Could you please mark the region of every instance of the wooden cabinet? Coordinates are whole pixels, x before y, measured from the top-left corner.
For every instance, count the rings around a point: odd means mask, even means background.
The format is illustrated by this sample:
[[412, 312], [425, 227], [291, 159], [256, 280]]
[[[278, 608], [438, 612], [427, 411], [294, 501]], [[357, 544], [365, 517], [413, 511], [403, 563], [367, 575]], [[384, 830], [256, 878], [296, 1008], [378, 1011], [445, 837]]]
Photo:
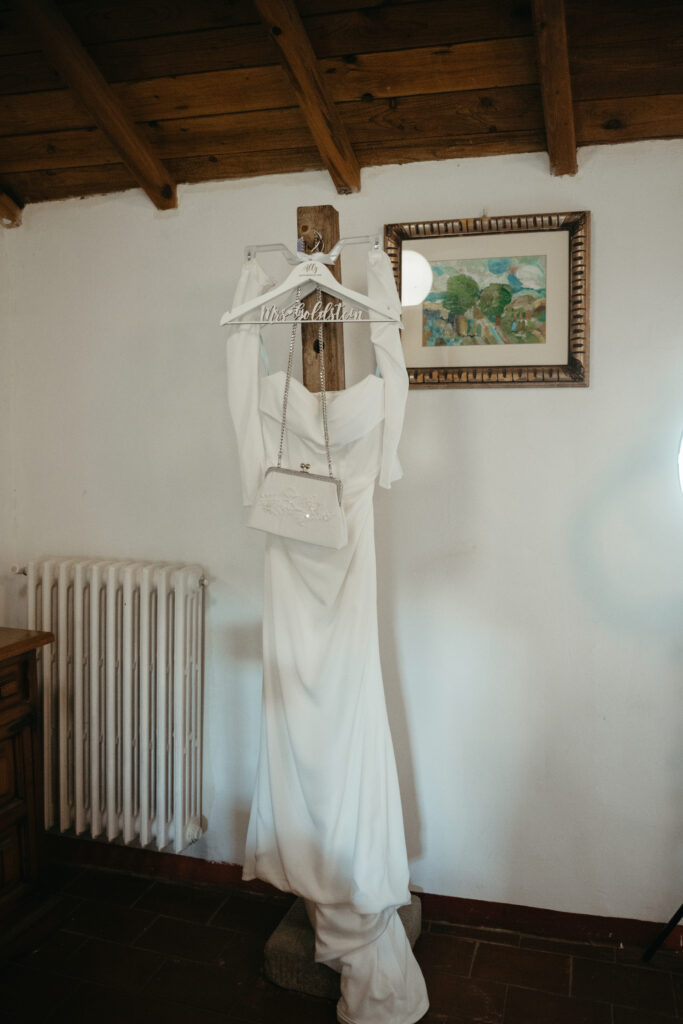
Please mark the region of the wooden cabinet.
[[36, 878], [39, 866], [40, 838], [42, 834], [42, 787], [41, 742], [36, 675], [36, 649], [55, 640], [51, 633], [16, 629], [0, 628], [0, 906], [20, 891], [23, 886]]

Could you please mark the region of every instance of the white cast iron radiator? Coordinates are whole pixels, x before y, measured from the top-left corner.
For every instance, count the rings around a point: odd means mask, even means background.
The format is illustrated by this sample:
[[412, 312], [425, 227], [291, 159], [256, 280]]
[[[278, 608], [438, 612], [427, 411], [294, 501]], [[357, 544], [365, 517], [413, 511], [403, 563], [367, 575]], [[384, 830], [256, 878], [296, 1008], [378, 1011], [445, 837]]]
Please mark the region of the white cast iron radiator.
[[202, 829], [202, 720], [204, 604], [203, 597], [204, 573], [199, 566], [88, 559], [44, 558], [28, 565], [28, 627], [54, 632], [57, 643], [43, 647], [38, 659], [38, 683], [42, 693], [45, 827], [67, 830], [147, 845], [154, 842], [159, 850], [171, 842], [176, 852], [200, 836]]

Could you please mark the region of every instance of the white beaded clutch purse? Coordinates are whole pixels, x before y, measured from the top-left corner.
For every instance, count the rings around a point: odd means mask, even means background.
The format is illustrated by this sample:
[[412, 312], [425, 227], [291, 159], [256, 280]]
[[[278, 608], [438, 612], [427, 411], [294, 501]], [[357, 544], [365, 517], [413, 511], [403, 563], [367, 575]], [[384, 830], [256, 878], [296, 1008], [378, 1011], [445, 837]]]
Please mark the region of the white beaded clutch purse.
[[289, 538], [338, 549], [344, 546], [348, 540], [346, 522], [341, 503], [342, 484], [337, 478], [310, 473], [306, 470], [298, 471], [274, 467], [268, 468], [249, 517], [249, 526]]
[[291, 333], [288, 364], [284, 390], [282, 422], [277, 466], [272, 466], [267, 469], [248, 518], [248, 526], [265, 532], [316, 545], [339, 549], [348, 543], [347, 525], [342, 504], [342, 483], [333, 473], [329, 444], [325, 379], [324, 348], [321, 322], [318, 334], [320, 354], [321, 406], [328, 467], [328, 476], [310, 473], [310, 464], [301, 463], [299, 471], [282, 467], [288, 398], [291, 379], [296, 328], [294, 322]]

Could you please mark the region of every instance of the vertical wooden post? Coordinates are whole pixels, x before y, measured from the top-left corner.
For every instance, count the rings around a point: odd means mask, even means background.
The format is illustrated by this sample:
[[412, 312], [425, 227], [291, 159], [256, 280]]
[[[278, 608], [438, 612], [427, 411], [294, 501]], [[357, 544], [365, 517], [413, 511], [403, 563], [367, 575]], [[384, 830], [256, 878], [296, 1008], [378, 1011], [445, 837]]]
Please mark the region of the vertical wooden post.
[[[338, 212], [331, 204], [322, 206], [302, 207], [297, 208], [297, 238], [303, 238], [307, 249], [314, 249], [317, 231], [322, 237], [322, 251], [329, 252], [340, 237]], [[343, 329], [342, 324], [324, 324], [326, 390], [343, 390], [345, 386], [345, 375]], [[317, 350], [318, 324], [302, 324], [303, 382], [309, 391], [320, 392], [320, 358]], [[338, 262], [329, 268], [334, 276], [341, 282], [341, 268]], [[314, 293], [304, 301], [307, 308], [311, 308], [317, 300]], [[324, 292], [322, 298], [323, 304], [328, 299]]]

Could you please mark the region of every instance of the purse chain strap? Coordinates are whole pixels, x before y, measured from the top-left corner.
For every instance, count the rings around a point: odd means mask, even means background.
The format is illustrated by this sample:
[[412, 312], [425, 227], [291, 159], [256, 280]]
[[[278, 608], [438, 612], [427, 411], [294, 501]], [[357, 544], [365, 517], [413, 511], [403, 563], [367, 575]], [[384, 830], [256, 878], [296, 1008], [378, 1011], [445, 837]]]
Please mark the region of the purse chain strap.
[[[321, 403], [324, 435], [329, 477], [334, 478], [329, 442], [326, 389], [325, 356], [325, 349], [323, 337], [323, 324], [321, 319], [318, 325], [318, 342], [320, 357], [320, 365]], [[281, 468], [285, 438], [288, 401], [293, 365], [293, 358], [297, 321], [293, 321], [290, 338], [287, 370], [283, 398], [283, 407], [280, 440], [277, 467]], [[298, 286], [296, 294], [297, 306], [300, 301], [301, 286]], [[321, 304], [321, 292], [319, 287], [316, 291], [316, 298]]]

